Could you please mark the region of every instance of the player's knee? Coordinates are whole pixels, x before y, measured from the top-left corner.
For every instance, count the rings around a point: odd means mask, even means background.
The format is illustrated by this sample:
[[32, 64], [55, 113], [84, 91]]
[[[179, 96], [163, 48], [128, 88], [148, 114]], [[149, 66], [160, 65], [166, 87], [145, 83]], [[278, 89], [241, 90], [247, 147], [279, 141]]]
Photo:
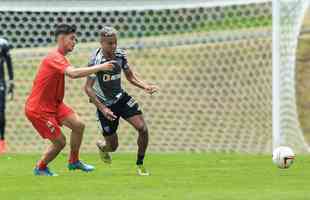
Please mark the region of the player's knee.
[[79, 122], [78, 124], [78, 128], [83, 132], [85, 128], [85, 124], [83, 122]]
[[141, 124], [143, 125], [137, 127], [137, 129], [139, 133], [139, 134], [143, 134], [144, 135], [148, 134], [148, 129], [146, 125], [145, 124]]
[[62, 137], [56, 140], [58, 141], [55, 143], [54, 143], [57, 148], [61, 150], [66, 146], [66, 139], [64, 136]]
[[82, 122], [80, 121], [76, 123], [74, 127], [74, 131], [76, 132], [83, 133], [85, 128], [85, 124]]

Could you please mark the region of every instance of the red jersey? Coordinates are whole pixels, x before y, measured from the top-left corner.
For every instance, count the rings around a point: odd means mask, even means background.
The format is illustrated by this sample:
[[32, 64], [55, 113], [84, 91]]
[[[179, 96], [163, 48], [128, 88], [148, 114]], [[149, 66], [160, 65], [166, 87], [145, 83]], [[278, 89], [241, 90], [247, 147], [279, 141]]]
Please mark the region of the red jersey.
[[42, 113], [48, 113], [53, 114], [57, 112], [58, 106], [62, 103], [64, 98], [65, 77], [64, 73], [66, 68], [70, 66], [70, 64], [63, 54], [61, 54], [57, 49], [52, 51], [42, 60], [35, 79], [33, 83], [32, 89], [26, 103], [26, 110]]

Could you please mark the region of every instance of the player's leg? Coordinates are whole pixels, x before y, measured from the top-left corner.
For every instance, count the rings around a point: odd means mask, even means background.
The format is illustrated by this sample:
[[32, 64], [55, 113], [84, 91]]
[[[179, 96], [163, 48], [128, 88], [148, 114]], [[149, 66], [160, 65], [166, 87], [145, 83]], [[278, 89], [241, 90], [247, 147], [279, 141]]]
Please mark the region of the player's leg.
[[83, 138], [83, 134], [85, 127], [85, 126], [80, 120], [77, 114], [73, 113], [72, 114], [68, 116], [64, 119], [62, 120], [61, 125], [63, 125], [67, 127], [72, 130], [70, 137], [70, 153], [69, 162], [72, 163], [73, 163], [79, 160], [79, 152], [81, 144]]
[[99, 150], [100, 156], [103, 161], [108, 164], [111, 164], [112, 160], [112, 158], [110, 152], [113, 152], [117, 150], [118, 146], [118, 136], [116, 132], [119, 122], [119, 118], [113, 121], [108, 120], [98, 109], [97, 112], [98, 124], [105, 141], [99, 140], [98, 140], [96, 144]]
[[138, 147], [137, 158], [136, 163], [137, 167], [137, 171], [138, 175], [144, 176], [148, 176], [150, 174], [149, 173], [145, 168], [143, 164], [144, 159], [148, 145], [148, 141], [149, 137], [148, 130], [147, 126], [145, 122], [142, 114], [139, 114], [126, 119], [138, 132], [138, 137], [137, 141]]
[[40, 160], [38, 161], [34, 170], [34, 174], [36, 175], [51, 176], [56, 175], [51, 172], [47, 166], [53, 160], [54, 160], [61, 150], [65, 147], [66, 141], [65, 137], [62, 133], [60, 128], [54, 116], [35, 113], [26, 109], [26, 113], [25, 114], [42, 138], [47, 139], [51, 142], [47, 149]]
[[70, 137], [70, 154], [68, 168], [71, 170], [79, 169], [83, 171], [89, 172], [94, 170], [94, 167], [90, 165], [84, 163], [80, 161], [79, 157], [79, 153], [83, 137], [83, 135], [85, 127], [84, 123], [82, 122], [77, 114], [73, 112], [71, 108], [70, 108], [64, 104], [62, 104], [59, 108], [57, 117], [60, 124], [65, 126], [72, 130]]
[[0, 154], [6, 152], [5, 132], [6, 119], [5, 118], [5, 109], [6, 102], [5, 94], [6, 96], [5, 84], [4, 82], [0, 82]]
[[108, 163], [106, 164], [111, 164], [112, 160], [112, 157], [110, 153], [116, 151], [118, 147], [118, 136], [116, 133], [108, 136], [104, 136], [104, 140], [106, 141], [98, 140], [96, 144], [99, 150], [100, 156], [103, 162]]
[[148, 133], [148, 129], [145, 122], [142, 114], [138, 115], [136, 115], [126, 119], [137, 131], [138, 133], [138, 137], [137, 142], [138, 146], [137, 159], [136, 164], [139, 165], [143, 165], [143, 162], [144, 158], [148, 145], [148, 140], [149, 136]]
[[47, 176], [54, 176], [57, 174], [52, 173], [47, 166], [48, 166], [49, 163], [54, 160], [61, 151], [65, 146], [66, 142], [65, 136], [62, 133], [57, 136], [59, 137], [49, 139], [51, 142], [51, 144], [49, 145], [39, 161], [38, 161], [36, 166], [34, 170], [34, 174], [37, 175], [42, 176], [40, 175]]
[[57, 156], [60, 152], [65, 146], [66, 144], [66, 140], [65, 136], [61, 133], [57, 138], [53, 139], [49, 139], [51, 143], [47, 148], [41, 159], [42, 162], [47, 165], [49, 163], [57, 157]]
[[124, 93], [123, 99], [120, 100], [121, 108], [120, 115], [136, 129], [138, 133], [138, 137], [137, 141], [138, 147], [137, 158], [136, 162], [138, 175], [149, 175], [149, 173], [145, 168], [143, 164], [144, 159], [145, 155], [148, 145], [148, 141], [149, 137], [148, 133], [148, 129], [143, 117], [142, 113], [139, 109], [139, 105], [138, 104], [134, 99], [134, 98], [130, 96], [126, 93]]

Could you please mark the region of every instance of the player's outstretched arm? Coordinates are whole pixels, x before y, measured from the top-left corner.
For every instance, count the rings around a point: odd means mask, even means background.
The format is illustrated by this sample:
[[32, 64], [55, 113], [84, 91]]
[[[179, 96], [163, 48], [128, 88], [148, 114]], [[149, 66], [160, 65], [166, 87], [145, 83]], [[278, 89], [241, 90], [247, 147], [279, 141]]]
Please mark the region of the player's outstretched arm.
[[158, 91], [159, 88], [155, 85], [145, 83], [145, 82], [138, 77], [136, 73], [135, 73], [129, 68], [125, 70], [126, 79], [132, 84], [146, 91], [147, 93], [152, 94]]
[[94, 90], [93, 89], [93, 85], [95, 81], [92, 79], [88, 77], [86, 83], [84, 87], [84, 89], [86, 93], [90, 99], [90, 102], [94, 104], [103, 114], [107, 119], [111, 120], [111, 121], [116, 119], [117, 118], [111, 110], [103, 104], [100, 101], [97, 97]]
[[65, 71], [65, 74], [71, 78], [74, 79], [88, 76], [95, 73], [99, 71], [112, 70], [113, 68], [113, 62], [115, 61], [111, 61], [109, 62], [108, 62], [101, 64], [90, 67], [86, 67], [76, 68], [72, 66], [67, 67]]

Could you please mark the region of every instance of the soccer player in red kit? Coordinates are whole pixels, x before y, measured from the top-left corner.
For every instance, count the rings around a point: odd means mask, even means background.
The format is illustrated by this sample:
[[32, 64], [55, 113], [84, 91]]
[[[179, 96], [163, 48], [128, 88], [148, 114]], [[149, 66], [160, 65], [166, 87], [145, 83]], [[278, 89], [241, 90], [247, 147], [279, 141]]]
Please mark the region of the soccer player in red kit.
[[55, 34], [57, 45], [56, 49], [53, 50], [42, 60], [32, 87], [31, 92], [26, 102], [25, 109], [25, 114], [42, 138], [48, 139], [51, 143], [41, 158], [36, 165], [34, 171], [34, 175], [52, 176], [56, 175], [46, 166], [53, 160], [54, 160], [61, 150], [65, 147], [66, 141], [65, 137], [61, 131], [60, 126], [64, 125], [65, 126], [72, 130], [70, 141], [70, 154], [68, 167], [70, 171], [78, 169], [87, 172], [95, 170], [93, 166], [85, 164], [79, 160], [79, 151], [85, 126], [76, 113], [68, 106], [63, 102], [64, 96], [65, 75], [73, 79], [78, 78], [86, 77], [91, 74], [104, 70], [112, 70], [113, 66], [113, 61], [108, 63], [99, 64], [92, 68], [86, 67], [76, 68], [72, 66], [65, 56], [74, 49], [76, 42], [76, 27], [73, 25], [61, 24], [56, 27]]

